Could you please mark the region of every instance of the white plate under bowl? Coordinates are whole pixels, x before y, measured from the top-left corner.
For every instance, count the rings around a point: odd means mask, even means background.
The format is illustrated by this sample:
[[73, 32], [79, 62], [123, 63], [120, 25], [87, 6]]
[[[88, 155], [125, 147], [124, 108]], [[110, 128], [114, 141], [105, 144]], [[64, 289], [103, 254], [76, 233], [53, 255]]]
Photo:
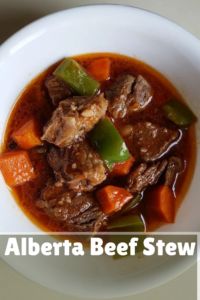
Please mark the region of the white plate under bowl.
[[[170, 80], [184, 97], [199, 118], [200, 115], [200, 41], [177, 25], [164, 18], [146, 11], [130, 7], [111, 5], [96, 5], [77, 8], [59, 12], [40, 19], [21, 30], [4, 43], [0, 49], [0, 99], [1, 103], [0, 116], [0, 138], [2, 142], [7, 119], [17, 97], [29, 81], [51, 64], [64, 57], [78, 54], [96, 52], [115, 52], [135, 57], [149, 64], [158, 70]], [[116, 262], [104, 256], [100, 259], [85, 258], [81, 260], [70, 258], [65, 261], [58, 259], [50, 264], [41, 259], [34, 263], [30, 262], [20, 264], [20, 260], [12, 259], [8, 261], [11, 265], [28, 277], [40, 283], [59, 291], [84, 297], [101, 298], [123, 296], [137, 293], [166, 281], [179, 273], [191, 264], [189, 260], [159, 263], [154, 260], [150, 266], [140, 261], [135, 264], [131, 263], [130, 259], [121, 260]], [[200, 192], [200, 173], [199, 146], [194, 177], [190, 188], [178, 214], [175, 224], [162, 227], [162, 231], [200, 231], [200, 220], [199, 216], [200, 206], [199, 198]], [[27, 218], [16, 204], [2, 178], [0, 178], [1, 199], [0, 204], [0, 232], [41, 232], [38, 228]], [[200, 131], [199, 123], [197, 123], [197, 139], [199, 144]]]

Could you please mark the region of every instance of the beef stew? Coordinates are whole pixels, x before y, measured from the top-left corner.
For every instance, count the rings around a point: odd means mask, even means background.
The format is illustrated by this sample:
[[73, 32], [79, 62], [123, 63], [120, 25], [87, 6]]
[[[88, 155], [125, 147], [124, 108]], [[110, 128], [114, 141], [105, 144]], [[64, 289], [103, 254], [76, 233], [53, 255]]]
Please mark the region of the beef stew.
[[[195, 162], [196, 146], [194, 123], [197, 119], [173, 86], [161, 74], [142, 62], [122, 55], [105, 53], [83, 55], [72, 58], [67, 58], [50, 67], [30, 83], [21, 94], [12, 112], [7, 125], [3, 150], [0, 156], [0, 169], [6, 181], [11, 188], [19, 204], [31, 219], [44, 229], [51, 231], [76, 231], [80, 232], [91, 231], [106, 231], [112, 228], [111, 224], [118, 224], [120, 229], [128, 232], [131, 228], [126, 226], [126, 219], [137, 220], [137, 224], [132, 223], [131, 231], [138, 227], [139, 220], [143, 229], [151, 230], [165, 223], [175, 222], [175, 214], [191, 181]], [[24, 160], [20, 165], [20, 156], [25, 153]], [[22, 166], [27, 166], [24, 171]]]

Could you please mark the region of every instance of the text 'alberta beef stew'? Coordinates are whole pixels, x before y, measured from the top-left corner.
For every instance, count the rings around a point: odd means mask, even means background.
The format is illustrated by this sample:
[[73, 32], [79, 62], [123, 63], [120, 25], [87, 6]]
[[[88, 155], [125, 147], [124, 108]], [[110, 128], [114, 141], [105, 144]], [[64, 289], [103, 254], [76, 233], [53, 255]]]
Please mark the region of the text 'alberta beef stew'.
[[0, 168], [6, 182], [13, 190], [20, 205], [30, 217], [43, 227], [51, 231], [130, 231], [136, 232], [150, 230], [161, 224], [174, 222], [177, 207], [183, 197], [192, 176], [195, 157], [195, 134], [193, 124], [197, 119], [169, 82], [153, 69], [141, 62], [127, 57], [113, 54], [92, 54], [71, 58], [67, 58], [51, 67], [28, 85], [20, 97], [10, 117], [6, 132], [4, 150], [0, 157]]

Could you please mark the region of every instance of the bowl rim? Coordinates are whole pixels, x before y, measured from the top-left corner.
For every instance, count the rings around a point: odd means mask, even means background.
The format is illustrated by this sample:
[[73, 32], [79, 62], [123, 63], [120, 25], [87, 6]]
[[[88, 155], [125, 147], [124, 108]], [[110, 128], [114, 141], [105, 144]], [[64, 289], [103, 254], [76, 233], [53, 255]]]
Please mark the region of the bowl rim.
[[16, 40], [22, 36], [28, 36], [31, 34], [27, 31], [29, 30], [33, 31], [36, 26], [42, 22], [44, 22], [52, 18], [56, 18], [58, 15], [65, 14], [66, 12], [82, 10], [86, 10], [92, 8], [101, 8], [103, 7], [111, 9], [112, 7], [117, 8], [132, 9], [136, 11], [146, 13], [151, 16], [159, 18], [170, 24], [174, 26], [178, 29], [183, 33], [188, 35], [188, 38], [191, 38], [200, 45], [200, 39], [191, 33], [191, 32], [184, 28], [175, 21], [169, 18], [158, 13], [144, 8], [140, 8], [136, 6], [127, 4], [113, 4], [105, 3], [103, 4], [94, 4], [80, 5], [78, 6], [65, 9], [54, 12], [41, 17], [29, 23], [18, 30], [9, 37], [1, 44], [0, 45], [0, 65], [1, 63], [1, 55], [5, 54], [1, 52], [5, 51], [5, 50], [9, 52], [9, 49], [11, 49]]

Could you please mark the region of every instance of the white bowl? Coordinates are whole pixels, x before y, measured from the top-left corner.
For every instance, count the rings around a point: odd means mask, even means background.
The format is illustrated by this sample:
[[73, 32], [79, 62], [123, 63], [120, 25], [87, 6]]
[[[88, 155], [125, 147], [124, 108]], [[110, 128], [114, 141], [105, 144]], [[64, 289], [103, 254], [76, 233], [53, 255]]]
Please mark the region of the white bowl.
[[[51, 64], [64, 57], [78, 54], [94, 52], [112, 52], [124, 54], [135, 57], [149, 64], [166, 76], [175, 86], [183, 96], [199, 118], [200, 116], [200, 86], [199, 82], [200, 74], [200, 41], [177, 25], [157, 15], [131, 7], [112, 5], [97, 5], [77, 8], [59, 12], [43, 18], [31, 24], [18, 32], [2, 45], [0, 49], [0, 81], [1, 85], [0, 92], [1, 105], [0, 114], [0, 137], [2, 141], [6, 123], [10, 112], [17, 97], [29, 81]], [[11, 263], [15, 268], [37, 281], [60, 291], [92, 298], [99, 295], [103, 298], [126, 295], [139, 292], [150, 287], [157, 285], [180, 272], [189, 263], [165, 264], [161, 267], [157, 264], [149, 266], [149, 270], [139, 274], [138, 269], [129, 263], [114, 262], [107, 258], [93, 260], [85, 258], [73, 267], [74, 259], [68, 260], [68, 268], [63, 268], [66, 264], [61, 261], [57, 264], [51, 263], [55, 271], [54, 276], [50, 271], [46, 277], [42, 271], [45, 263], [38, 263], [36, 268], [31, 268], [27, 264], [22, 266], [14, 260]], [[199, 211], [200, 207], [199, 197], [200, 193], [200, 172], [199, 147], [198, 150], [197, 161], [193, 179], [186, 197], [178, 213], [177, 219], [175, 224], [162, 227], [162, 231], [199, 231], [200, 227]], [[1, 197], [0, 206], [0, 232], [41, 232], [38, 228], [26, 217], [15, 202], [2, 178], [0, 178]], [[67, 281], [55, 282], [54, 277], [55, 273], [57, 277], [66, 277]], [[200, 126], [197, 122], [197, 139], [199, 144]], [[150, 272], [153, 267], [154, 271]]]

